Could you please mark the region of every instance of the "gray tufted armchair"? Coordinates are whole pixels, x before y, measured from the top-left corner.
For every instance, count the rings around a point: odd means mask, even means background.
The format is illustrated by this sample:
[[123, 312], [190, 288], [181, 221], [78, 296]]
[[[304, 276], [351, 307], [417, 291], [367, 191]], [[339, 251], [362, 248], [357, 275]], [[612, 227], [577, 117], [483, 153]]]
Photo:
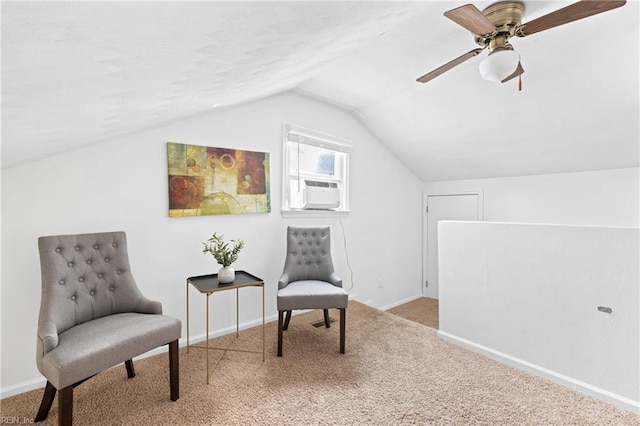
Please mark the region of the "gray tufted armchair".
[[[278, 357], [282, 356], [283, 331], [288, 329], [292, 310], [309, 309], [323, 309], [324, 313], [325, 327], [330, 328], [328, 309], [335, 308], [340, 310], [340, 353], [345, 353], [345, 340], [346, 310], [348, 303], [348, 294], [342, 287], [342, 281], [335, 272], [331, 257], [330, 236], [330, 230], [329, 226], [315, 227], [291, 227], [287, 227], [287, 251], [284, 270], [278, 284], [277, 307], [279, 313], [278, 326]], [[283, 322], [285, 311], [287, 319]]]
[[141, 294], [131, 273], [128, 257], [126, 236], [124, 232], [101, 233], [40, 237], [38, 241], [41, 262], [42, 292], [37, 335], [37, 367], [47, 380], [43, 398], [35, 421], [42, 421], [47, 417], [55, 395], [58, 390], [58, 424], [71, 425], [73, 416], [73, 388], [93, 376], [124, 361], [129, 379], [135, 377], [132, 358], [162, 345], [169, 344], [170, 395], [173, 402], [179, 398], [179, 374], [178, 341], [181, 335], [181, 322], [177, 319], [163, 315], [161, 303], [147, 299]]

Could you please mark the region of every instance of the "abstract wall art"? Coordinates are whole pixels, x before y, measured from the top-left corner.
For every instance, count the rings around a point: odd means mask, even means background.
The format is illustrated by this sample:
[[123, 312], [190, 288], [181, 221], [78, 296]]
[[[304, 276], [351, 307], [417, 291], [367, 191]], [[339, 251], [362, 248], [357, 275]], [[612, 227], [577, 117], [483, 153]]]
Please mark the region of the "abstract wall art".
[[271, 212], [269, 172], [269, 153], [223, 148], [192, 145], [167, 142], [169, 205], [169, 217], [176, 217], [210, 215], [259, 213], [267, 213]]

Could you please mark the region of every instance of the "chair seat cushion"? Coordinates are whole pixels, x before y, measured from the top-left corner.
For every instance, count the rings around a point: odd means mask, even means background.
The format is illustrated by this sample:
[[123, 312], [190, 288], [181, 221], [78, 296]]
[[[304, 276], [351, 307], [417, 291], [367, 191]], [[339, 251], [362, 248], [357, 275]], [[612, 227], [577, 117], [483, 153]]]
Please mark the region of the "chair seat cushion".
[[60, 389], [78, 382], [150, 350], [179, 339], [181, 335], [181, 323], [178, 319], [163, 315], [154, 314], [122, 313], [103, 317], [80, 324], [71, 328], [59, 335], [59, 343], [57, 347], [44, 355], [41, 372], [54, 387]]
[[303, 280], [290, 283], [285, 287], [279, 290], [277, 294], [277, 309], [281, 311], [308, 309], [347, 308], [348, 300], [348, 294], [343, 288], [335, 286], [327, 282], [314, 280]]

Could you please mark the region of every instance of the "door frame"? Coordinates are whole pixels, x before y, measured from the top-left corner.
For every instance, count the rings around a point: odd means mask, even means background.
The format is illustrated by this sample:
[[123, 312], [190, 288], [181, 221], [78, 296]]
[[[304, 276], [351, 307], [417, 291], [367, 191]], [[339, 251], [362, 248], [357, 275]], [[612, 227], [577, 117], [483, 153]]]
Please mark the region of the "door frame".
[[423, 213], [422, 226], [422, 278], [421, 286], [423, 297], [427, 297], [428, 260], [428, 205], [429, 197], [457, 196], [476, 195], [478, 200], [477, 215], [479, 221], [484, 221], [484, 190], [481, 189], [462, 191], [423, 192], [422, 215]]

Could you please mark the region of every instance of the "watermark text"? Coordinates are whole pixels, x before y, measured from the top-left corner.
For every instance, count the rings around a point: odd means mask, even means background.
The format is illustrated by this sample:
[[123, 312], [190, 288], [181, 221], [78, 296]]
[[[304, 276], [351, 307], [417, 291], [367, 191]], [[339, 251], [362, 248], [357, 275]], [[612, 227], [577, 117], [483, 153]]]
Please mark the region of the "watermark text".
[[30, 424], [34, 423], [34, 419], [32, 418], [26, 417], [4, 416], [0, 416], [0, 424]]

